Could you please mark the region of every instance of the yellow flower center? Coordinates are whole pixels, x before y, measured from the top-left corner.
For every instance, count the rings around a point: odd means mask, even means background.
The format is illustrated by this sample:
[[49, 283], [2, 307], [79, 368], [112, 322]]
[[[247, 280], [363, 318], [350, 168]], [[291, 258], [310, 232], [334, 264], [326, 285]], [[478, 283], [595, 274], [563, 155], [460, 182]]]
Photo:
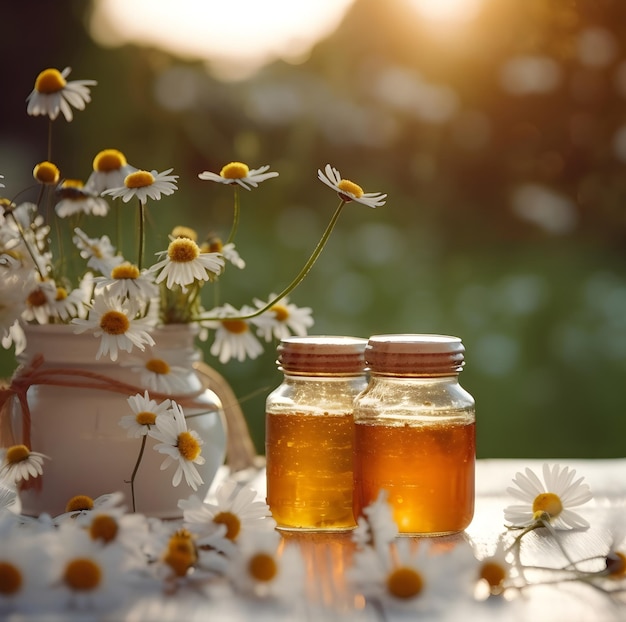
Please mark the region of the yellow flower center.
[[196, 562], [198, 558], [196, 545], [190, 532], [185, 529], [180, 529], [169, 539], [167, 552], [164, 557], [164, 562], [170, 566], [176, 575], [181, 577], [186, 575], [188, 571]]
[[176, 238], [182, 237], [183, 238], [187, 238], [193, 240], [194, 242], [197, 241], [197, 232], [193, 229], [188, 227], [182, 226], [176, 226], [172, 231], [171, 235]]
[[52, 94], [62, 90], [66, 85], [67, 83], [59, 70], [53, 68], [49, 68], [39, 73], [35, 82], [35, 88], [39, 93], [46, 94]]
[[121, 151], [114, 149], [106, 149], [99, 152], [95, 157], [93, 161], [93, 171], [104, 173], [119, 170], [123, 167], [127, 165], [127, 161], [124, 155]]
[[36, 289], [27, 296], [27, 303], [32, 307], [38, 307], [43, 306], [47, 303], [47, 299], [44, 292], [40, 289]]
[[60, 177], [60, 170], [56, 165], [48, 161], [44, 161], [36, 165], [33, 170], [33, 176], [36, 181], [43, 184], [58, 184]]
[[563, 509], [562, 503], [559, 496], [551, 492], [543, 493], [536, 496], [533, 502], [533, 517], [538, 520], [542, 515], [547, 514], [549, 518], [554, 518], [558, 516]]
[[626, 575], [626, 554], [616, 551], [609, 554], [606, 559], [606, 566], [609, 576], [613, 578], [620, 578]]
[[247, 323], [243, 320], [235, 319], [225, 319], [221, 320], [222, 326], [229, 332], [235, 334], [242, 334], [246, 332], [249, 328]]
[[143, 411], [136, 414], [135, 419], [136, 423], [140, 425], [145, 425], [147, 426], [154, 425], [156, 421], [156, 416], [154, 413], [147, 411]]
[[84, 184], [81, 180], [71, 179], [64, 179], [56, 189], [57, 196], [62, 199], [76, 200], [84, 198], [85, 194], [84, 190]]
[[8, 448], [5, 459], [8, 464], [16, 464], [25, 460], [30, 456], [30, 451], [26, 445], [21, 444], [19, 445], [15, 445]]
[[192, 240], [188, 238], [178, 238], [169, 243], [168, 249], [168, 256], [171, 261], [177, 263], [187, 263], [196, 260], [200, 254], [200, 250], [197, 244]]
[[127, 188], [141, 188], [145, 187], [150, 186], [155, 182], [154, 176], [148, 171], [141, 170], [133, 172], [126, 176], [124, 183]]
[[227, 529], [225, 537], [233, 541], [236, 540], [241, 528], [241, 522], [237, 515], [231, 512], [218, 512], [213, 519], [213, 522], [217, 524], [222, 524], [226, 525]]
[[22, 575], [19, 569], [9, 562], [0, 562], [0, 595], [5, 596], [10, 596], [16, 594], [21, 588], [23, 581]]
[[92, 498], [86, 495], [78, 495], [71, 498], [68, 502], [66, 506], [66, 512], [73, 512], [87, 510], [92, 510], [94, 506], [94, 502]]
[[246, 164], [239, 162], [231, 162], [223, 167], [220, 172], [220, 176], [226, 179], [241, 179], [247, 177], [249, 172], [249, 168]]
[[257, 553], [251, 557], [248, 563], [248, 571], [251, 576], [258, 581], [265, 582], [269, 582], [273, 580], [277, 574], [278, 568], [276, 561], [273, 556], [266, 553]]
[[270, 310], [274, 312], [276, 320], [280, 322], [285, 322], [290, 316], [290, 315], [286, 306], [278, 304], [272, 306]]
[[67, 565], [63, 577], [64, 582], [73, 590], [82, 591], [88, 591], [93, 590], [98, 587], [102, 579], [102, 571], [99, 565], [89, 558], [77, 558], [72, 560]]
[[486, 581], [491, 588], [497, 588], [501, 586], [505, 580], [507, 575], [506, 569], [499, 563], [492, 561], [485, 561], [480, 568], [480, 578]]
[[56, 297], [55, 299], [56, 301], [60, 301], [64, 300], [68, 297], [68, 293], [66, 289], [62, 287], [57, 287]]
[[185, 431], [178, 434], [177, 446], [182, 457], [189, 461], [193, 461], [201, 454], [201, 446], [193, 435], [189, 431]]
[[362, 197], [364, 193], [362, 188], [360, 186], [349, 180], [341, 179], [337, 186], [341, 191], [350, 194], [356, 198]]
[[138, 267], [128, 262], [125, 262], [121, 264], [114, 267], [111, 273], [111, 277], [114, 279], [136, 279], [140, 276], [140, 272]]
[[164, 360], [156, 358], [152, 358], [146, 362], [145, 367], [150, 372], [161, 375], [166, 375], [170, 373], [170, 367]]
[[106, 543], [113, 541], [116, 537], [118, 532], [118, 522], [110, 515], [103, 514], [95, 517], [91, 523], [89, 531], [90, 535], [93, 540], [101, 540]]
[[406, 567], [398, 567], [390, 573], [387, 579], [387, 588], [390, 594], [398, 598], [405, 599], [412, 598], [419, 595], [423, 588], [423, 580], [420, 574], [412, 568]]
[[62, 181], [61, 187], [64, 189], [77, 189], [75, 188], [81, 189], [85, 186], [82, 180], [72, 179], [66, 179]]
[[100, 321], [100, 328], [106, 333], [110, 335], [121, 335], [126, 333], [130, 326], [130, 321], [124, 313], [112, 310], [103, 314]]

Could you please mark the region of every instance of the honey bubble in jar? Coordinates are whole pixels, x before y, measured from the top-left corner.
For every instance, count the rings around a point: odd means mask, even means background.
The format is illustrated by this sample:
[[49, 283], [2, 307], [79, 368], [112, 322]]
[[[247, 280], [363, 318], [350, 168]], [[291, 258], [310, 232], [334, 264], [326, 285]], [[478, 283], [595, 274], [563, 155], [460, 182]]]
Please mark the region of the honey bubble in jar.
[[367, 384], [364, 362], [364, 351], [367, 340], [344, 336], [307, 336], [282, 339], [278, 347], [278, 364], [284, 375], [283, 382], [267, 397], [265, 444], [267, 488], [267, 501], [278, 528], [283, 530], [342, 531], [353, 529], [356, 525], [353, 514], [353, 403], [356, 396]]
[[368, 341], [365, 356], [370, 375], [368, 386], [354, 401], [354, 511], [357, 518], [366, 506], [375, 501], [381, 489], [386, 489], [400, 535], [431, 536], [450, 534], [464, 530], [473, 519], [475, 490], [475, 403], [473, 397], [459, 385], [459, 374], [464, 364], [464, 346], [459, 338], [445, 335], [414, 334], [373, 336]]

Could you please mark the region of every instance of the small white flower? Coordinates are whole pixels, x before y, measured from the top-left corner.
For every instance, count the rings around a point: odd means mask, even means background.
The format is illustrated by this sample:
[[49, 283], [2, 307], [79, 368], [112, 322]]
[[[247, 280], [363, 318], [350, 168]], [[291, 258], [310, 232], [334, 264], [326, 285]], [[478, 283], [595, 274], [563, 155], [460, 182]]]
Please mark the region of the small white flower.
[[91, 99], [89, 86], [93, 86], [98, 83], [93, 80], [85, 80], [67, 81], [66, 79], [71, 70], [68, 66], [61, 72], [53, 68], [46, 69], [37, 76], [34, 89], [27, 98], [27, 113], [32, 116], [47, 115], [51, 120], [55, 120], [61, 111], [67, 121], [71, 122], [73, 118], [72, 106], [79, 110], [84, 110], [86, 105]]
[[36, 478], [42, 475], [43, 469], [44, 459], [51, 459], [42, 453], [32, 451], [25, 445], [20, 444], [4, 448], [0, 448], [0, 482], [11, 487], [13, 487], [30, 478]]
[[387, 194], [377, 193], [364, 193], [363, 189], [355, 183], [349, 180], [341, 178], [338, 170], [327, 164], [325, 168], [325, 174], [320, 170], [318, 170], [318, 178], [325, 184], [337, 192], [342, 200], [346, 202], [355, 201], [373, 208], [379, 207], [385, 205]]
[[179, 237], [171, 240], [167, 251], [163, 251], [157, 254], [166, 257], [151, 267], [150, 272], [157, 273], [156, 283], [160, 283], [166, 280], [166, 285], [169, 290], [175, 285], [179, 285], [186, 292], [186, 286], [197, 281], [201, 282], [210, 280], [219, 275], [224, 266], [224, 257], [219, 253], [201, 253], [197, 244], [189, 238]]
[[160, 200], [161, 195], [172, 195], [177, 189], [176, 180], [178, 179], [178, 175], [170, 175], [172, 168], [159, 173], [155, 170], [151, 171], [137, 170], [130, 173], [124, 178], [124, 187], [112, 188], [103, 191], [101, 194], [106, 195], [110, 195], [114, 198], [122, 198], [123, 202], [129, 202], [133, 197], [137, 197], [141, 203], [146, 203], [148, 197], [154, 200]]
[[60, 198], [59, 202], [55, 205], [55, 213], [61, 218], [66, 218], [78, 214], [84, 214], [104, 217], [108, 214], [109, 208], [107, 201], [91, 192], [78, 180], [71, 180], [65, 179], [57, 186], [56, 195]]
[[130, 357], [120, 365], [124, 367], [129, 367], [132, 372], [140, 374], [140, 385], [152, 391], [165, 394], [172, 395], [185, 392], [188, 386], [187, 382], [189, 371], [186, 367], [171, 365], [164, 359], [159, 357], [156, 349], [152, 349], [141, 357]]
[[94, 337], [101, 339], [100, 346], [95, 358], [99, 359], [104, 355], [108, 354], [112, 361], [117, 361], [119, 350], [130, 352], [134, 346], [143, 351], [146, 346], [154, 345], [154, 339], [147, 331], [151, 328], [150, 321], [146, 319], [136, 318], [136, 308], [128, 300], [122, 301], [104, 296], [96, 296], [86, 319], [78, 318], [73, 319], [72, 323], [76, 326], [75, 333], [81, 333], [87, 331], [93, 332]]
[[202, 321], [204, 327], [216, 329], [215, 338], [210, 350], [211, 355], [218, 357], [221, 363], [227, 363], [232, 357], [242, 362], [247, 357], [254, 359], [263, 352], [263, 347], [251, 330], [250, 320], [238, 319], [242, 316], [248, 315], [253, 309], [244, 306], [241, 311], [237, 311], [232, 305], [227, 304], [211, 311], [210, 315], [216, 316], [221, 319]]
[[126, 429], [129, 437], [138, 438], [147, 435], [150, 429], [156, 425], [156, 420], [159, 415], [167, 414], [172, 404], [169, 399], [159, 402], [150, 398], [147, 389], [142, 397], [141, 393], [129, 397], [127, 401], [133, 413], [130, 415], [123, 415], [118, 424]]
[[168, 468], [173, 463], [177, 463], [177, 468], [172, 480], [172, 485], [176, 487], [180, 484], [183, 474], [187, 484], [195, 491], [203, 481], [194, 464], [202, 465], [205, 461], [201, 454], [201, 448], [204, 443], [195, 430], [188, 430], [184, 413], [182, 409], [176, 402], [172, 402], [170, 413], [158, 415], [156, 422], [156, 427], [149, 430], [148, 434], [160, 442], [153, 447], [157, 451], [167, 455], [161, 466], [161, 470]]
[[250, 191], [252, 187], [257, 187], [259, 183], [279, 175], [277, 172], [266, 172], [270, 168], [268, 164], [258, 169], [249, 169], [248, 165], [240, 162], [231, 162], [223, 167], [219, 174], [207, 171], [201, 173], [197, 176], [203, 180], [209, 180], [228, 185], [233, 184], [237, 184]]
[[128, 262], [123, 262], [111, 268], [110, 277], [102, 276], [94, 278], [93, 282], [95, 286], [96, 290], [104, 290], [108, 296], [119, 298], [130, 298], [134, 300], [143, 307], [153, 298], [158, 296], [159, 290], [148, 271], [140, 271], [137, 266]]
[[373, 546], [382, 556], [387, 550], [389, 545], [395, 538], [398, 534], [398, 528], [393, 516], [393, 508], [388, 502], [388, 493], [386, 489], [381, 489], [375, 501], [363, 509], [363, 516], [358, 517], [358, 523], [357, 527], [351, 534], [353, 540], [359, 548], [363, 549], [369, 546]]
[[74, 233], [73, 242], [79, 250], [82, 258], [87, 259], [87, 266], [99, 272], [104, 275], [110, 275], [114, 267], [122, 263], [125, 259], [120, 255], [116, 254], [116, 249], [111, 243], [109, 237], [105, 235], [99, 238], [90, 238], [79, 228], [75, 228]]
[[543, 464], [543, 481], [529, 468], [525, 469], [525, 474], [517, 473], [513, 480], [516, 487], [508, 487], [506, 491], [524, 504], [510, 505], [504, 510], [505, 520], [517, 527], [528, 526], [539, 520], [547, 520], [558, 528], [589, 528], [589, 523], [577, 513], [570, 509], [588, 502], [593, 496], [587, 484], [582, 483], [584, 478], [574, 480], [577, 471], [558, 465]]
[[305, 579], [305, 570], [303, 560], [298, 548], [289, 546], [282, 548], [280, 534], [275, 531], [258, 531], [252, 530], [246, 532], [238, 543], [237, 553], [229, 564], [227, 575], [234, 589], [244, 594], [262, 598], [270, 598], [293, 601], [304, 597]]
[[187, 500], [181, 499], [177, 505], [182, 509], [185, 523], [188, 528], [201, 536], [207, 533], [213, 533], [217, 525], [226, 525], [225, 537], [232, 541], [237, 541], [241, 534], [250, 529], [274, 529], [276, 524], [271, 515], [269, 507], [265, 502], [257, 499], [257, 493], [252, 489], [246, 486], [240, 486], [235, 480], [227, 480], [216, 490], [216, 504], [200, 500], [197, 496], [191, 495]]
[[[312, 309], [308, 307], [299, 308], [294, 304], [289, 302], [288, 298], [284, 297], [271, 306], [268, 310], [258, 316], [251, 318], [251, 322], [257, 327], [257, 334], [267, 342], [273, 339], [281, 340], [292, 335], [303, 336], [307, 335], [307, 329], [313, 326]], [[258, 309], [265, 307], [267, 303], [258, 299], [253, 300]], [[276, 295], [271, 293], [268, 300], [273, 300]]]
[[128, 163], [124, 154], [120, 151], [116, 149], [106, 149], [99, 152], [95, 157], [93, 161], [93, 170], [85, 185], [85, 189], [91, 192], [95, 195], [99, 195], [106, 190], [119, 188], [124, 186], [124, 180], [129, 174], [137, 171], [138, 169]]
[[124, 499], [124, 494], [120, 491], [112, 493], [107, 493], [94, 498], [80, 494], [73, 497], [67, 501], [65, 512], [53, 518], [53, 522], [58, 525], [68, 520], [80, 525], [88, 522], [93, 512], [110, 512], [116, 510], [126, 511], [125, 506], [121, 505]]

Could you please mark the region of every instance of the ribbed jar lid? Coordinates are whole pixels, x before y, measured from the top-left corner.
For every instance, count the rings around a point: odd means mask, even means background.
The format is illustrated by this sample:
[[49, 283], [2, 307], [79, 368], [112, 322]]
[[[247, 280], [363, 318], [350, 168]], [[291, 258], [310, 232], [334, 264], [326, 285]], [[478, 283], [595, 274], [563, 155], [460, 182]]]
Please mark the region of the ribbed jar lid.
[[347, 336], [339, 336], [321, 335], [319, 336], [293, 337], [282, 339], [277, 349], [279, 369], [289, 374], [318, 375], [351, 374], [357, 375], [365, 372], [364, 350], [367, 343], [366, 339]]
[[368, 342], [365, 353], [366, 364], [373, 373], [389, 375], [431, 376], [456, 374], [461, 371], [464, 365], [464, 353], [465, 349], [460, 338], [446, 335], [430, 334], [389, 334], [371, 336]]

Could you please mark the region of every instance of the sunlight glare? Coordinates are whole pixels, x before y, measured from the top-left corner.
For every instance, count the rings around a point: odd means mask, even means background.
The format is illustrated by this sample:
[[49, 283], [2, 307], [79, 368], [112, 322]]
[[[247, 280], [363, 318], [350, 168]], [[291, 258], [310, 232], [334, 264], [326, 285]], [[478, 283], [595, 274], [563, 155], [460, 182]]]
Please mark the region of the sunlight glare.
[[212, 68], [224, 78], [238, 79], [249, 75], [267, 63], [280, 58], [292, 62], [297, 62], [305, 57], [316, 42], [333, 32], [345, 15], [354, 0], [263, 0], [238, 0], [235, 4], [202, 0], [94, 0], [90, 26], [91, 36], [101, 45], [115, 47], [130, 43], [156, 46], [184, 58], [207, 60]]
[[483, 0], [407, 0], [410, 6], [416, 10], [423, 18], [434, 21], [457, 22], [463, 22], [468, 21], [475, 17], [482, 7]]

